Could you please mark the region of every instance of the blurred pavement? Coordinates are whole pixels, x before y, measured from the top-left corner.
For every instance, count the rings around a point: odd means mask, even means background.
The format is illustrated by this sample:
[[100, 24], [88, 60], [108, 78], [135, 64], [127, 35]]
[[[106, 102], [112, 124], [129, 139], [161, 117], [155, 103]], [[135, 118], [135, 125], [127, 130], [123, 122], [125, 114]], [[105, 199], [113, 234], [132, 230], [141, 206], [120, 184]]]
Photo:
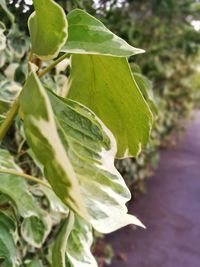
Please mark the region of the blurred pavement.
[[139, 229], [134, 230], [133, 227], [128, 226], [110, 235], [107, 239], [114, 247], [116, 255], [111, 267], [200, 267], [200, 112], [197, 112], [195, 120], [190, 124], [183, 140], [178, 146], [161, 152], [161, 158], [159, 166], [154, 176], [149, 179], [146, 184], [147, 192], [145, 195], [141, 195], [137, 200], [129, 205], [129, 210], [141, 219], [143, 223], [147, 226], [147, 230]]

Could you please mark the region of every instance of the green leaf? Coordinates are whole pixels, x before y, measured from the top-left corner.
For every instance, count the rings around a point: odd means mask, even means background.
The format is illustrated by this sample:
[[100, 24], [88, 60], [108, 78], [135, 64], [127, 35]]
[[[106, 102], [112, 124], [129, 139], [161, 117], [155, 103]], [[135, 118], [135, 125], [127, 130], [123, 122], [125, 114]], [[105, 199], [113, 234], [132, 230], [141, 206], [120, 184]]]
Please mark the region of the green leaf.
[[53, 248], [52, 255], [52, 263], [54, 267], [63, 267], [67, 266], [74, 267], [98, 267], [95, 259], [91, 253], [90, 248], [93, 242], [92, 227], [82, 219], [79, 217], [75, 216], [71, 213], [68, 218], [64, 221], [60, 230], [58, 234]]
[[44, 266], [41, 261], [42, 260], [34, 260], [29, 263], [27, 265], [26, 263], [26, 267], [44, 267]]
[[56, 96], [53, 92], [49, 91], [49, 95], [56, 119], [59, 134], [75, 172], [78, 178], [84, 200], [84, 205], [86, 205], [89, 215], [89, 220], [92, 225], [97, 231], [105, 233], [111, 232], [131, 223], [142, 226], [141, 222], [134, 216], [127, 214], [127, 209], [125, 204], [131, 197], [130, 193], [123, 179], [114, 166], [114, 160], [116, 152], [116, 143], [112, 134], [94, 114], [90, 110], [74, 101]]
[[74, 225], [74, 214], [71, 212], [70, 211], [68, 218], [64, 220], [63, 224], [58, 234], [53, 247], [52, 254], [52, 265], [55, 267], [66, 267], [66, 250], [68, 239]]
[[69, 25], [68, 32], [68, 39], [63, 48], [61, 49], [63, 52], [81, 54], [99, 54], [117, 56], [121, 57], [125, 57], [145, 52], [144, 50], [138, 49], [131, 46], [126, 42], [122, 39], [114, 34], [109, 30], [98, 20], [84, 11], [79, 9], [75, 9], [68, 14], [67, 17]]
[[33, 1], [35, 9], [35, 12], [31, 14], [28, 22], [31, 40], [32, 48], [32, 52], [36, 54], [40, 58], [44, 60], [49, 60], [55, 58], [66, 41], [68, 33], [67, 32], [67, 28], [68, 26], [66, 17], [63, 9], [56, 3], [52, 0], [35, 0]]
[[6, 118], [2, 115], [0, 115], [0, 126], [2, 124], [5, 119]]
[[43, 87], [35, 73], [31, 71], [24, 86], [20, 99], [22, 112], [24, 115], [24, 125], [26, 137], [29, 144], [38, 161], [44, 166], [44, 175], [48, 180], [57, 196], [70, 208], [85, 218], [87, 218], [87, 213], [82, 202], [80, 190], [77, 178], [61, 142], [58, 134], [54, 117], [50, 102], [44, 88]]
[[[50, 224], [47, 213], [41, 209], [33, 198], [33, 196], [29, 193], [27, 183], [21, 178], [17, 176], [6, 174], [0, 174], [0, 192], [6, 195], [11, 201], [14, 205], [20, 215], [24, 219], [21, 226], [21, 231], [22, 235], [27, 242], [36, 247], [40, 247], [46, 238], [49, 233], [50, 229]], [[14, 162], [11, 156], [6, 150], [0, 149], [0, 164], [1, 168], [14, 170], [21, 173], [21, 170]]]
[[0, 114], [2, 114], [8, 111], [8, 110], [11, 105], [11, 103], [7, 101], [2, 100], [1, 98], [0, 100]]
[[133, 77], [127, 60], [123, 58], [101, 56], [89, 55], [72, 55], [72, 69], [69, 83], [68, 94], [69, 98], [76, 100], [90, 108], [105, 124], [113, 133], [117, 141], [117, 157], [120, 158], [127, 156], [136, 156], [147, 143], [153, 120], [153, 116]]
[[154, 97], [152, 88], [152, 84], [148, 78], [140, 73], [136, 72], [133, 73], [134, 77], [134, 78], [145, 99], [147, 102], [153, 114], [156, 115], [158, 114], [158, 111], [157, 106], [156, 106]]
[[15, 81], [21, 83], [19, 84], [23, 84], [25, 80], [28, 73], [27, 64], [25, 62], [21, 61], [19, 65], [17, 67], [14, 74], [14, 79]]
[[2, 212], [0, 210], [0, 263], [1, 267], [15, 267], [18, 261], [17, 250], [14, 238], [15, 228], [16, 228], [14, 222], [6, 215]]

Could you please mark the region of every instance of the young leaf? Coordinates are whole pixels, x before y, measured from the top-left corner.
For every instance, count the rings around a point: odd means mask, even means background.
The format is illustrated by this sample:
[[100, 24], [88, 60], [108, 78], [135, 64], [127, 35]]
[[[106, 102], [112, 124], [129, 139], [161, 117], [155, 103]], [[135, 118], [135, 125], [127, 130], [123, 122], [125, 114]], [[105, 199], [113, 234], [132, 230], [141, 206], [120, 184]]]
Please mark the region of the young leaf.
[[[18, 212], [24, 219], [22, 223], [21, 230], [22, 235], [27, 242], [36, 247], [40, 247], [46, 238], [49, 233], [51, 224], [50, 226], [47, 213], [41, 209], [39, 207], [35, 202], [31, 194], [29, 193], [27, 184], [23, 179], [17, 176], [6, 174], [0, 174], [0, 192], [6, 195], [12, 202], [15, 206]], [[0, 152], [0, 158], [1, 168], [15, 170], [21, 173], [21, 169], [14, 163], [13, 159], [9, 153], [5, 150], [1, 149]]]
[[31, 71], [24, 86], [20, 100], [22, 113], [24, 114], [24, 125], [26, 137], [29, 144], [38, 161], [44, 166], [44, 175], [48, 180], [57, 196], [68, 206], [74, 211], [87, 219], [87, 213], [83, 204], [80, 191], [79, 184], [73, 169], [61, 142], [58, 134], [54, 117], [50, 102], [44, 88], [43, 87], [35, 73]]
[[84, 200], [84, 205], [86, 205], [89, 215], [89, 221], [96, 230], [103, 233], [108, 233], [116, 230], [126, 225], [131, 223], [142, 226], [141, 222], [134, 216], [127, 214], [127, 209], [125, 204], [131, 197], [130, 193], [123, 179], [114, 166], [114, 160], [116, 152], [116, 143], [114, 137], [110, 132], [89, 109], [71, 100], [59, 97], [49, 91], [49, 95], [56, 119], [59, 134], [75, 172], [78, 178]]
[[71, 212], [70, 211], [68, 218], [64, 220], [63, 224], [58, 235], [55, 241], [52, 252], [52, 263], [54, 267], [66, 267], [66, 250], [68, 239], [69, 236], [73, 228], [74, 224], [74, 214]]
[[14, 238], [15, 226], [14, 222], [6, 215], [2, 212], [0, 210], [0, 257], [1, 267], [15, 267], [17, 263], [17, 250]]
[[68, 33], [67, 32], [67, 28], [68, 26], [66, 17], [63, 9], [56, 3], [52, 0], [33, 0], [35, 11], [29, 18], [28, 22], [31, 40], [32, 48], [32, 52], [36, 54], [40, 58], [44, 60], [49, 60], [55, 58], [66, 41]]
[[94, 112], [113, 133], [117, 141], [117, 157], [120, 158], [127, 156], [136, 156], [147, 143], [153, 120], [153, 116], [136, 83], [131, 72], [128, 62], [125, 58], [123, 58], [89, 55], [72, 55], [72, 69], [68, 91], [68, 97], [72, 99], [76, 100], [90, 108]]
[[98, 267], [95, 259], [91, 253], [90, 248], [93, 242], [92, 227], [87, 223], [79, 217], [75, 216], [71, 213], [68, 218], [64, 222], [56, 238], [52, 253], [52, 262], [54, 267], [63, 267], [67, 266], [74, 267]]
[[69, 25], [68, 32], [68, 39], [61, 51], [69, 53], [84, 54], [96, 54], [117, 56], [122, 57], [126, 57], [144, 52], [145, 51], [131, 46], [126, 42], [122, 39], [114, 34], [104, 26], [105, 25], [89, 14], [84, 11], [79, 9], [75, 9], [68, 14], [67, 17]]

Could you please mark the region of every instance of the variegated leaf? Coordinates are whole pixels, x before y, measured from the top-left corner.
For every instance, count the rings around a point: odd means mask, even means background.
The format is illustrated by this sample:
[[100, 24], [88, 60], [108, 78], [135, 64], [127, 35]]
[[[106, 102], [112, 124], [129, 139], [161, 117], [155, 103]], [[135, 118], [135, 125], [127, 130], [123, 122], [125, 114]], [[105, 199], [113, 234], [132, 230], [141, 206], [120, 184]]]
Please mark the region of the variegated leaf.
[[47, 178], [57, 196], [70, 208], [81, 216], [87, 218], [87, 213], [82, 200], [79, 185], [77, 178], [58, 135], [56, 124], [50, 102], [44, 88], [43, 87], [35, 73], [31, 71], [24, 86], [21, 96], [21, 110], [24, 116], [24, 127], [27, 140], [38, 161], [43, 165], [45, 177]]
[[90, 222], [97, 231], [104, 233], [109, 233], [131, 223], [138, 225], [143, 226], [141, 222], [134, 216], [127, 214], [127, 209], [125, 204], [131, 197], [130, 193], [123, 179], [114, 166], [114, 160], [116, 153], [116, 143], [112, 134], [89, 109], [71, 100], [59, 97], [49, 91], [49, 95], [56, 118], [57, 126], [59, 134], [75, 172], [79, 180], [82, 194], [84, 198], [84, 204], [86, 205], [90, 218]]
[[92, 229], [91, 225], [87, 223], [82, 219], [79, 217], [75, 216], [75, 220], [73, 228], [69, 236], [66, 249], [67, 261], [70, 267], [97, 267], [97, 263], [94, 257], [91, 252], [91, 248], [93, 241], [93, 236]]
[[67, 20], [63, 9], [56, 3], [52, 0], [33, 0], [35, 11], [29, 18], [29, 22], [28, 20], [30, 34], [32, 47], [32, 52], [36, 54], [40, 58], [44, 60], [49, 60], [55, 58], [66, 41], [68, 33], [67, 29], [68, 27]]
[[[41, 246], [49, 233], [51, 225], [50, 220], [49, 222], [48, 214], [39, 207], [28, 190], [28, 186], [26, 182], [20, 177], [13, 174], [0, 174], [0, 192], [6, 195], [11, 201], [14, 205], [19, 215], [22, 216], [23, 220], [21, 227], [21, 232], [23, 237], [27, 242], [36, 247], [41, 247]], [[18, 172], [22, 172], [22, 170], [14, 163], [13, 159], [10, 154], [6, 150], [0, 149], [0, 165], [2, 169], [14, 170]]]
[[1, 211], [0, 212], [0, 263], [1, 267], [14, 267], [18, 266], [18, 259], [16, 242], [15, 241], [14, 236], [16, 229], [16, 227], [14, 221], [9, 217]]
[[20, 92], [21, 88], [19, 84], [13, 81], [12, 81], [5, 79], [2, 81], [0, 81], [0, 114], [5, 113], [7, 112], [12, 103], [16, 98], [17, 96]]
[[63, 52], [81, 54], [98, 54], [103, 55], [125, 57], [145, 52], [144, 50], [132, 47], [129, 44], [106, 28], [103, 23], [98, 20], [86, 12], [79, 9], [75, 9], [68, 14], [67, 17], [69, 25], [68, 29], [69, 33], [68, 39], [64, 46], [61, 49]]

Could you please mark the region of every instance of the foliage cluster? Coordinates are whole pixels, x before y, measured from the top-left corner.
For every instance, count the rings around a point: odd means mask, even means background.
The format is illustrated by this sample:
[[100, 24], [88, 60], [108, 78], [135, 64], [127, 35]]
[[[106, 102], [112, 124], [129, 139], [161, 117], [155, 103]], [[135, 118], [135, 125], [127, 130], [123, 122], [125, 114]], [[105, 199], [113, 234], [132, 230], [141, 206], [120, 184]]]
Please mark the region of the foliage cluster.
[[[0, 124], [4, 123], [8, 111], [23, 87], [23, 92], [21, 96], [19, 113], [3, 141], [0, 152], [1, 171], [9, 169], [9, 173], [0, 175], [0, 240], [1, 266], [96, 266], [96, 262], [90, 252], [94, 232], [91, 227], [102, 233], [110, 232], [130, 223], [141, 224], [137, 219], [126, 214], [125, 202], [131, 197], [122, 178], [113, 165], [115, 154], [114, 134], [118, 146], [117, 157], [136, 156], [147, 140], [153, 113], [156, 120], [149, 143], [137, 159], [130, 158], [116, 161], [116, 165], [125, 178], [130, 188], [133, 184], [141, 188], [141, 181], [150, 174], [158, 161], [158, 149], [174, 129], [180, 126], [180, 121], [187, 118], [199, 99], [199, 80], [196, 71], [200, 38], [189, 22], [198, 18], [200, 7], [193, 1], [154, 1], [119, 1], [99, 1], [99, 5], [94, 5], [93, 1], [56, 1], [67, 11], [71, 11], [67, 16], [68, 22], [68, 41], [65, 40], [67, 32], [61, 30], [52, 37], [46, 35], [54, 32], [43, 23], [44, 17], [38, 14], [42, 8], [37, 6], [38, 1], [34, 1], [37, 17], [33, 15], [29, 22], [33, 56], [29, 54], [30, 44], [27, 26], [27, 18], [33, 11], [33, 6], [29, 6], [23, 1], [11, 1], [7, 8], [4, 0], [0, 0], [1, 27], [0, 36]], [[134, 46], [127, 45], [122, 39], [115, 37], [98, 21], [79, 10], [72, 11], [76, 7], [84, 9], [97, 17], [114, 32]], [[134, 47], [146, 49], [145, 54], [128, 58], [134, 77], [133, 81], [126, 58], [143, 51]], [[15, 174], [27, 175], [26, 179], [40, 178], [40, 184], [28, 182]], [[79, 18], [85, 25], [84, 31], [76, 30], [79, 25]], [[56, 151], [65, 163], [58, 161], [52, 149]], [[52, 24], [52, 16], [47, 14], [47, 25]], [[51, 123], [44, 125], [45, 119], [47, 113]], [[67, 25], [66, 19], [60, 19], [59, 24]], [[103, 34], [99, 36], [94, 28], [98, 27]], [[57, 44], [48, 40], [59, 38]], [[88, 38], [95, 35], [91, 42], [87, 43]], [[141, 97], [138, 86], [146, 101]], [[28, 57], [31, 62], [28, 70]], [[50, 184], [53, 189], [48, 188]], [[128, 95], [133, 92], [133, 96]]]
[[[145, 100], [134, 79], [127, 58], [145, 51], [131, 46], [122, 39], [110, 31], [98, 20], [80, 9], [74, 9], [66, 15], [63, 9], [52, 0], [34, 0], [35, 10], [28, 19], [30, 38], [20, 31], [14, 17], [7, 8], [4, 1], [0, 1], [2, 12], [6, 13], [5, 19], [1, 23], [1, 92], [0, 104], [1, 112], [0, 139], [2, 143], [0, 151], [0, 191], [1, 195], [0, 234], [0, 257], [2, 266], [97, 266], [97, 262], [90, 251], [93, 239], [93, 230], [102, 233], [110, 233], [128, 224], [145, 227], [136, 217], [127, 213], [126, 202], [130, 200], [131, 194], [122, 177], [113, 164], [115, 157], [121, 158], [129, 156], [136, 156], [147, 143], [153, 120], [151, 108]], [[121, 87], [125, 89], [126, 95], [122, 92]], [[70, 75], [65, 72], [68, 67]]]

